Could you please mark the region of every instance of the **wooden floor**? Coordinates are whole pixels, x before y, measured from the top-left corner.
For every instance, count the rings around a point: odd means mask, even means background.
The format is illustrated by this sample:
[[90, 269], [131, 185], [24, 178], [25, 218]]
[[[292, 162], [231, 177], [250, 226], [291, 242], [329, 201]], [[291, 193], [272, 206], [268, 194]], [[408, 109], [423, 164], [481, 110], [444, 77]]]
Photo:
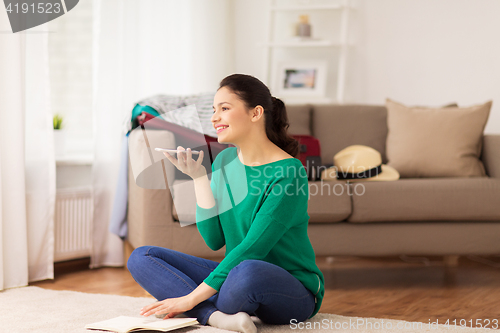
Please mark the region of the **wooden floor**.
[[[407, 257], [362, 258], [358, 257], [317, 257], [317, 263], [325, 277], [327, 291], [319, 313], [332, 313], [349, 316], [399, 319], [408, 321], [435, 322], [444, 323], [447, 319], [459, 321], [465, 319], [468, 327], [476, 327], [476, 320], [500, 320], [500, 257], [460, 257], [457, 267], [448, 267], [443, 264], [442, 257]], [[70, 262], [55, 264], [55, 279], [30, 284], [49, 289], [75, 291], [145, 297], [150, 297], [133, 279], [125, 268], [112, 268], [88, 269], [89, 259], [83, 259]]]

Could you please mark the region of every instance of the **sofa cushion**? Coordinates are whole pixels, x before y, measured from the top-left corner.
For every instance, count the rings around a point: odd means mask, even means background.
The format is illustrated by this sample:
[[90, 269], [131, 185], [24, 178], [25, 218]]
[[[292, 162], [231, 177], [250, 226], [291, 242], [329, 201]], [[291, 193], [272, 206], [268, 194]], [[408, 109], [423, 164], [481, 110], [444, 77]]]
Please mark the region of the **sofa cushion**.
[[381, 153], [383, 164], [387, 162], [385, 146], [387, 133], [387, 111], [385, 106], [359, 105], [319, 104], [313, 106], [312, 115], [312, 135], [320, 140], [321, 144], [321, 156], [323, 165], [333, 164], [333, 156], [341, 150], [351, 145], [365, 145], [373, 148]]
[[409, 107], [387, 98], [386, 103], [388, 113], [387, 120], [388, 124], [387, 151], [388, 165], [397, 169], [402, 178], [421, 177], [474, 177], [485, 176], [485, 169], [479, 158], [481, 153], [483, 132], [489, 115], [492, 103], [491, 101], [484, 104], [461, 108], [457, 107], [444, 107], [440, 108], [424, 107]]
[[338, 180], [325, 182], [323, 181], [309, 181], [309, 193], [308, 214], [310, 218], [309, 223], [328, 223], [344, 221], [352, 212], [352, 206], [346, 183]]
[[353, 214], [348, 218], [348, 222], [439, 221], [500, 221], [500, 179], [484, 178], [457, 177], [453, 178], [402, 179], [391, 182], [368, 182], [352, 184], [353, 188]]
[[[309, 181], [309, 195], [308, 214], [310, 218], [309, 223], [327, 223], [343, 221], [351, 214], [351, 201], [346, 188], [345, 182], [336, 181], [326, 182], [313, 182]], [[175, 221], [181, 221], [181, 225], [188, 225], [196, 222], [196, 200], [193, 181], [175, 180], [173, 186], [173, 198], [174, 206], [172, 214]]]
[[295, 105], [286, 105], [286, 109], [288, 118], [290, 125], [288, 129], [289, 134], [304, 135], [311, 135], [311, 110], [312, 106], [308, 104], [299, 104]]

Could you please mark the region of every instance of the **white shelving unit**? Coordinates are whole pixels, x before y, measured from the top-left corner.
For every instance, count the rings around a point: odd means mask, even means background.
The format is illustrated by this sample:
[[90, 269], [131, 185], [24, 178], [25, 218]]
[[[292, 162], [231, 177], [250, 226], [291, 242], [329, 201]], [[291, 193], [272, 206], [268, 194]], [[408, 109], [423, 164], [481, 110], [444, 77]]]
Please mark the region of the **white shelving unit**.
[[[327, 76], [327, 81], [336, 80], [335, 93], [335, 97], [331, 92], [323, 97], [308, 97], [290, 98], [286, 99], [287, 104], [315, 102], [316, 103], [344, 103], [345, 99], [345, 90], [346, 72], [348, 48], [354, 46], [348, 42], [349, 22], [349, 15], [351, 10], [355, 9], [350, 0], [331, 0], [328, 4], [328, 0], [302, 0], [286, 2], [278, 0], [269, 0], [269, 15], [267, 41], [260, 46], [265, 47], [265, 67], [264, 71], [265, 75], [264, 79], [269, 87], [275, 87], [276, 64], [280, 59], [275, 56], [276, 50], [285, 48], [289, 49], [289, 54], [298, 53], [297, 50], [305, 50], [309, 49], [313, 52], [321, 49], [324, 50], [329, 48], [338, 50], [337, 71], [336, 78]], [[331, 12], [340, 11], [340, 22], [336, 22], [339, 30], [339, 42], [326, 38], [319, 39], [315, 38], [315, 24], [311, 21], [313, 38], [309, 40], [298, 40], [291, 37], [289, 40], [275, 40], [276, 29], [285, 28], [276, 26], [276, 15], [279, 13], [299, 14], [316, 12]], [[306, 57], [297, 57], [297, 61], [310, 60]]]

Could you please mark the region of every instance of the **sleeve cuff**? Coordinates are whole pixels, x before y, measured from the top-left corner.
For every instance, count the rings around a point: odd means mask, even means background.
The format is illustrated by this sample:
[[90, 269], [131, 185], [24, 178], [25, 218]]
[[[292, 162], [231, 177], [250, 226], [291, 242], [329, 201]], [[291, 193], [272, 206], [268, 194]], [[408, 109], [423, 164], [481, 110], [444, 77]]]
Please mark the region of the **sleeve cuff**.
[[219, 291], [221, 287], [225, 280], [226, 279], [215, 277], [211, 277], [210, 275], [204, 280], [205, 284], [206, 284], [215, 289], [218, 291]]
[[207, 209], [203, 208], [201, 208], [196, 202], [196, 222], [202, 222], [200, 221], [210, 220], [211, 218], [218, 217], [218, 213], [217, 204], [212, 207]]

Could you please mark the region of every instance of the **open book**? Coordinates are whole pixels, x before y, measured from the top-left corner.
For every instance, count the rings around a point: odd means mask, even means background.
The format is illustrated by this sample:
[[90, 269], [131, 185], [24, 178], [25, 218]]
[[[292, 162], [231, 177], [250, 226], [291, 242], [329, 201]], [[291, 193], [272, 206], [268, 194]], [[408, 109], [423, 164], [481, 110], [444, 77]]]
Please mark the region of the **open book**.
[[86, 325], [85, 328], [88, 329], [101, 330], [121, 333], [134, 332], [144, 330], [155, 330], [164, 332], [192, 325], [199, 324], [196, 318], [171, 318], [167, 319], [131, 317], [127, 316], [120, 316], [115, 318]]

